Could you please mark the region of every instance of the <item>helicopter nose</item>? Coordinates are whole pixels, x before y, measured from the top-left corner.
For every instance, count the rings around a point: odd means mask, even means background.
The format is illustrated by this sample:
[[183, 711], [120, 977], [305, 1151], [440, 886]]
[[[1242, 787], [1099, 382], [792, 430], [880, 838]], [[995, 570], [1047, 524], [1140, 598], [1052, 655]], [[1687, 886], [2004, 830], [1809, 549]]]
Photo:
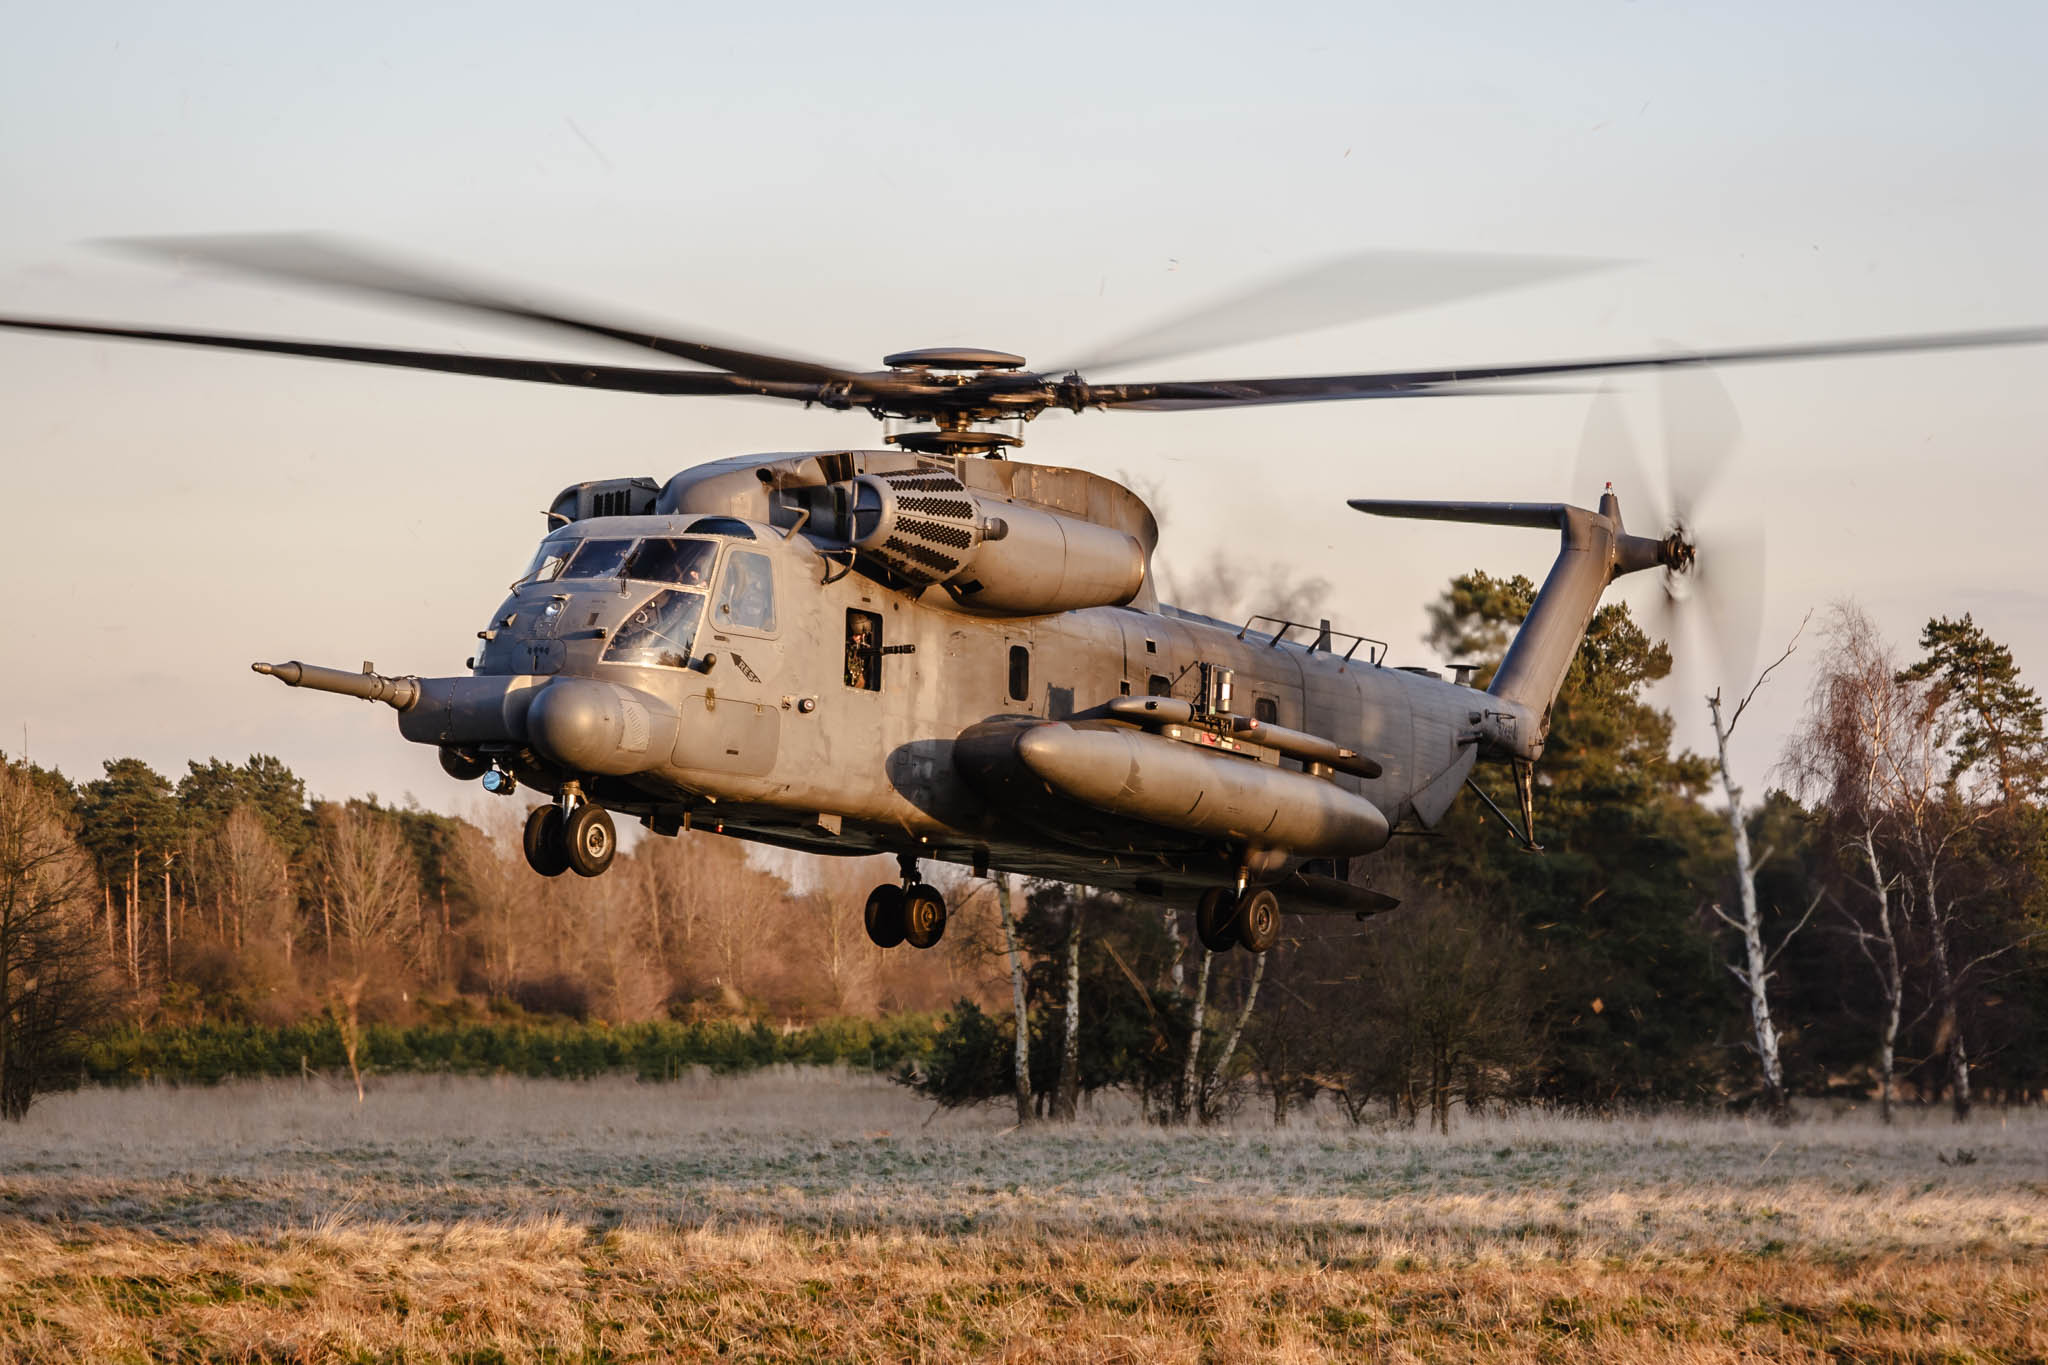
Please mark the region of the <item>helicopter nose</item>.
[[540, 690], [527, 713], [528, 740], [544, 756], [573, 771], [616, 774], [639, 772], [659, 760], [650, 743], [653, 728], [648, 706], [624, 688], [594, 679], [558, 679]]

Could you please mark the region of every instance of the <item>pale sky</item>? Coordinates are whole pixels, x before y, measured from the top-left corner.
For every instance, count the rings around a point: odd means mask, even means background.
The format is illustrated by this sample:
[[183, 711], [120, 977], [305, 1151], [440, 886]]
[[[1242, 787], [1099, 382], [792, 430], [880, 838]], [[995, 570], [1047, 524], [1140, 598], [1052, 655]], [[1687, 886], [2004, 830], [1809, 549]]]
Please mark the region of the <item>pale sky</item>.
[[[560, 294], [858, 366], [905, 347], [966, 342], [1051, 361], [1266, 275], [1363, 247], [1562, 253], [1637, 262], [1581, 280], [1091, 378], [1199, 378], [1561, 358], [1635, 350], [2048, 323], [2047, 6], [1864, 3], [1128, 6], [190, 4], [0, 5], [0, 311], [640, 362], [630, 353], [141, 264], [84, 245], [103, 236], [315, 229], [347, 234]], [[478, 799], [398, 734], [389, 709], [284, 688], [247, 670], [255, 658], [454, 673], [543, 528], [538, 509], [574, 480], [672, 472], [729, 453], [879, 444], [872, 420], [745, 400], [656, 399], [258, 357], [0, 334], [0, 448], [14, 610], [0, 671], [0, 745], [88, 779], [104, 757], [135, 753], [175, 777], [188, 757], [278, 754], [327, 797], [370, 792], [460, 811]], [[2048, 460], [2048, 348], [1725, 371], [1747, 438], [1723, 501], [1758, 503], [1770, 520], [1767, 652], [1809, 608], [1854, 593], [1905, 650], [1928, 615], [1970, 611], [2048, 684], [2048, 591], [2038, 582]], [[1539, 533], [1367, 521], [1346, 497], [1595, 498], [1570, 483], [1588, 399], [1558, 396], [1335, 404], [1196, 414], [1049, 414], [1030, 428], [1026, 457], [1133, 476], [1166, 492], [1170, 557], [1191, 566], [1218, 549], [1329, 578], [1339, 626], [1393, 641], [1395, 662], [1428, 662], [1422, 605], [1469, 567], [1542, 574], [1555, 543]], [[1796, 666], [1770, 689], [1737, 744], [1743, 778], [1759, 790], [1807, 687]], [[1657, 440], [1653, 382], [1625, 390], [1644, 446]], [[1674, 694], [1687, 740], [1704, 742], [1694, 687]]]

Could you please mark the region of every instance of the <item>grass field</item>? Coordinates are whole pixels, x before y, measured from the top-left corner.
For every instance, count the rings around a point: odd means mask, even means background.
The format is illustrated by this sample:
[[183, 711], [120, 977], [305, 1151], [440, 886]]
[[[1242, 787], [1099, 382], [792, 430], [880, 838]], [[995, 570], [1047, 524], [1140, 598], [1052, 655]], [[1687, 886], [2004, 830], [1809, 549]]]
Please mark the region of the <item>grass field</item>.
[[664, 1084], [409, 1077], [378, 1082], [365, 1105], [325, 1082], [92, 1091], [50, 1099], [0, 1137], [0, 1355], [8, 1359], [611, 1360], [730, 1356], [743, 1359], [1504, 1360], [2040, 1360], [2048, 1357], [2048, 1120], [1988, 1113], [1966, 1128], [1920, 1115], [1887, 1132], [1865, 1117], [1811, 1117], [1787, 1131], [1730, 1120], [1468, 1119], [1445, 1138], [1307, 1122], [1281, 1131], [1247, 1118], [1226, 1131], [1166, 1132], [1107, 1111], [1071, 1128], [1009, 1130], [1002, 1111], [941, 1115], [873, 1076], [786, 1071]]

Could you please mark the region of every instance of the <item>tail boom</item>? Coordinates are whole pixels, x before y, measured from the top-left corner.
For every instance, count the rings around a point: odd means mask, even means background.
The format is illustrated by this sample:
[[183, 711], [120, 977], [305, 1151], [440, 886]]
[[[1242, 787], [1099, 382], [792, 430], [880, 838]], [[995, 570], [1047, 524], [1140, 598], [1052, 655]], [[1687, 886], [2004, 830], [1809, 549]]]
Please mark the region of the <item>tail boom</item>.
[[1662, 540], [1628, 533], [1624, 527], [1618, 500], [1611, 490], [1604, 494], [1597, 511], [1562, 503], [1538, 503], [1353, 499], [1350, 506], [1373, 515], [1471, 523], [1559, 529], [1563, 541], [1557, 558], [1488, 690], [1490, 694], [1541, 718], [1534, 732], [1517, 736], [1520, 757], [1533, 760], [1540, 752], [1549, 727], [1550, 710], [1607, 585], [1621, 575], [1661, 566], [1680, 567], [1692, 548], [1676, 535]]

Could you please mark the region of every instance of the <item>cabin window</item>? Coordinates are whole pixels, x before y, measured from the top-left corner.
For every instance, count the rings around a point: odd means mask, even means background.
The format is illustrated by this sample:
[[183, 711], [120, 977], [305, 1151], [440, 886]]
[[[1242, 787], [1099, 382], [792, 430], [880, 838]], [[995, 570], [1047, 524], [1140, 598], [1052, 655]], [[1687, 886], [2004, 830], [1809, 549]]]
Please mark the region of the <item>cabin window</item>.
[[880, 687], [882, 652], [882, 617], [876, 613], [849, 608], [846, 613], [845, 686], [859, 690], [878, 691]]
[[1030, 660], [1028, 647], [1014, 644], [1009, 651], [1008, 678], [1008, 695], [1011, 700], [1022, 702], [1028, 699], [1030, 691]]
[[1254, 707], [1255, 719], [1262, 724], [1278, 724], [1277, 702], [1272, 698], [1263, 696], [1255, 697]]
[[1147, 683], [1147, 695], [1158, 697], [1163, 697], [1171, 695], [1171, 681], [1165, 676], [1157, 673], [1149, 675]]
[[1072, 716], [1074, 711], [1074, 696], [1072, 688], [1054, 686], [1048, 688], [1047, 717], [1053, 720], [1065, 720]]
[[763, 632], [774, 632], [776, 624], [770, 561], [765, 555], [750, 551], [735, 551], [729, 557], [714, 608], [714, 628], [732, 627]]

